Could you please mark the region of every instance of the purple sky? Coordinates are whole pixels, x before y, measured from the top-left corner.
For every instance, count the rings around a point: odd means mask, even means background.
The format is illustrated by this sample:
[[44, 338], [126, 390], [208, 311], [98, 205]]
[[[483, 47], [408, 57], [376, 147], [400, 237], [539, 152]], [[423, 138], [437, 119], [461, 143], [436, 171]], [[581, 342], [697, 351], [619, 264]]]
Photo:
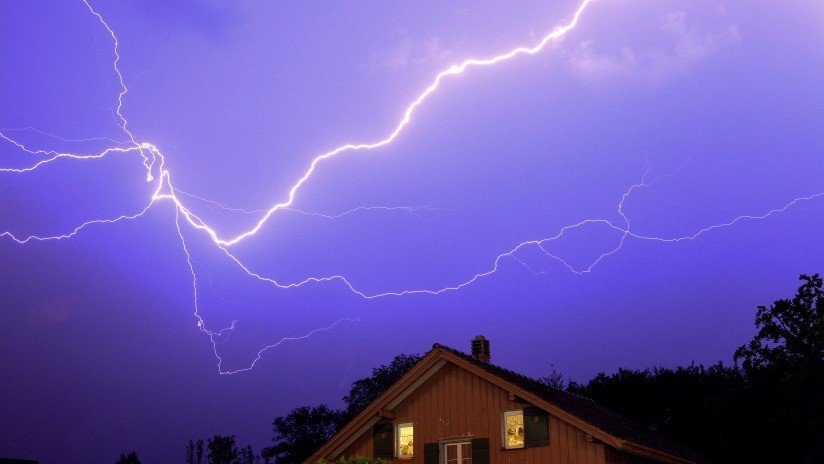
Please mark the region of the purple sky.
[[[160, 201], [137, 220], [90, 227], [69, 240], [20, 245], [5, 236], [0, 246], [0, 456], [40, 459], [44, 463], [108, 462], [134, 447], [145, 463], [182, 461], [187, 439], [230, 433], [257, 448], [270, 444], [272, 418], [297, 406], [325, 402], [337, 406], [351, 382], [400, 353], [424, 352], [436, 341], [464, 350], [478, 332], [491, 338], [493, 361], [529, 375], [545, 375], [552, 365], [572, 379], [585, 380], [600, 370], [725, 360], [752, 335], [755, 306], [794, 294], [798, 274], [824, 271], [824, 195], [759, 220], [745, 219], [677, 243], [627, 237], [622, 248], [579, 276], [578, 272], [618, 245], [622, 233], [597, 222], [570, 230], [560, 239], [501, 258], [495, 273], [457, 291], [365, 300], [338, 281], [282, 290], [249, 277], [216, 248], [208, 236], [184, 224], [183, 230], [198, 279], [200, 312], [212, 331], [237, 321], [236, 331], [217, 340], [224, 370], [244, 369], [265, 345], [349, 318], [360, 319], [267, 351], [251, 372], [221, 376], [208, 337], [196, 328], [191, 275], [175, 227], [174, 204]], [[372, 209], [332, 218], [281, 210], [252, 238], [230, 249], [253, 271], [288, 283], [314, 276], [344, 275], [355, 288], [368, 294], [455, 286], [493, 268], [497, 256], [524, 241], [552, 237], [565, 226], [596, 217], [626, 227], [616, 208], [630, 186], [648, 181], [625, 197], [622, 211], [639, 237], [689, 237], [704, 228], [782, 208], [797, 198], [824, 192], [824, 83], [824, 6], [818, 2], [594, 0], [571, 33], [544, 51], [446, 79], [391, 146], [337, 157], [321, 165], [300, 191], [293, 208], [332, 217], [362, 206], [426, 207], [416, 211]], [[178, 1], [93, 3], [120, 39], [120, 69], [129, 88], [122, 110], [136, 139], [162, 149], [176, 188], [238, 208], [257, 210], [282, 201], [314, 156], [344, 143], [375, 141], [393, 130], [407, 105], [444, 69], [469, 57], [489, 57], [536, 41], [575, 12], [576, 1], [470, 2], [248, 3]], [[118, 88], [111, 36], [81, 2], [8, 2], [0, 5], [0, 132], [31, 147], [87, 154], [112, 145], [110, 140], [70, 141], [59, 139], [126, 138], [115, 116]], [[58, 161], [26, 174], [0, 173], [0, 230], [20, 236], [61, 234], [88, 220], [137, 213], [153, 195], [139, 158], [132, 153], [91, 161]], [[180, 196], [187, 206], [227, 237], [251, 228], [259, 216], [216, 209], [211, 204]], [[0, 167], [24, 167], [39, 159], [0, 139]]]

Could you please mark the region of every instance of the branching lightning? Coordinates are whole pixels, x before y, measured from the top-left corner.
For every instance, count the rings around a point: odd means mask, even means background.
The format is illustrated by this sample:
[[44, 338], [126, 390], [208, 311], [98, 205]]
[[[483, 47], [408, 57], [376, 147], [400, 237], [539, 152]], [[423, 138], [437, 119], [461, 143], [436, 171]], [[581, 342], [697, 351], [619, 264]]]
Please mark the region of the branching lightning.
[[[534, 274], [544, 274], [531, 269], [519, 255], [523, 250], [534, 249], [576, 274], [586, 274], [593, 270], [605, 259], [621, 250], [628, 239], [673, 243], [692, 240], [716, 230], [731, 227], [743, 221], [763, 220], [785, 211], [798, 203], [823, 197], [824, 192], [796, 198], [779, 207], [761, 214], [741, 215], [719, 224], [710, 225], [683, 236], [663, 237], [638, 233], [632, 230], [630, 219], [624, 212], [624, 205], [634, 191], [647, 187], [666, 175], [647, 182], [645, 173], [640, 182], [629, 187], [618, 199], [617, 214], [621, 219], [619, 223], [607, 218], [587, 218], [565, 226], [548, 236], [522, 242], [494, 257], [489, 268], [473, 275], [458, 283], [431, 289], [408, 289], [378, 292], [367, 292], [357, 287], [343, 275], [311, 276], [292, 282], [282, 282], [257, 272], [231, 252], [231, 247], [254, 236], [281, 210], [328, 219], [338, 219], [348, 215], [376, 211], [401, 212], [414, 215], [435, 210], [428, 206], [363, 206], [336, 214], [325, 214], [298, 210], [293, 207], [298, 194], [322, 163], [328, 159], [358, 152], [365, 152], [389, 145], [398, 138], [412, 121], [419, 107], [439, 90], [443, 81], [450, 78], [456, 79], [473, 68], [493, 66], [520, 57], [538, 54], [551, 44], [562, 39], [574, 29], [592, 0], [583, 0], [567, 23], [555, 28], [531, 46], [520, 46], [493, 57], [467, 59], [438, 73], [427, 87], [410, 102], [390, 133], [373, 141], [340, 145], [312, 158], [303, 174], [292, 184], [285, 199], [265, 209], [245, 209], [229, 207], [219, 202], [186, 192], [173, 186], [171, 173], [159, 148], [148, 142], [139, 142], [131, 131], [123, 111], [124, 99], [129, 91], [120, 69], [119, 41], [114, 31], [88, 0], [83, 0], [86, 7], [111, 36], [114, 56], [112, 67], [119, 84], [116, 111], [117, 124], [128, 140], [122, 141], [101, 137], [78, 139], [68, 139], [31, 128], [13, 129], [0, 129], [0, 139], [21, 151], [38, 158], [25, 168], [0, 167], [0, 173], [26, 174], [60, 162], [94, 161], [116, 154], [136, 153], [141, 157], [147, 182], [152, 184], [152, 192], [147, 204], [140, 210], [115, 217], [89, 220], [68, 231], [51, 235], [21, 235], [8, 231], [0, 232], [0, 238], [8, 238], [20, 244], [32, 242], [68, 239], [91, 226], [116, 223], [140, 218], [158, 203], [165, 200], [174, 205], [176, 231], [192, 280], [194, 314], [198, 328], [209, 338], [220, 374], [232, 374], [251, 370], [267, 351], [289, 341], [302, 340], [320, 332], [328, 331], [345, 322], [356, 322], [351, 318], [343, 318], [326, 327], [318, 328], [300, 336], [283, 338], [262, 348], [247, 367], [233, 370], [224, 368], [218, 347], [220, 340], [237, 329], [235, 320], [229, 326], [216, 331], [209, 329], [200, 312], [198, 278], [183, 231], [185, 224], [209, 237], [213, 245], [248, 276], [281, 289], [290, 289], [310, 284], [337, 282], [359, 297], [369, 299], [421, 294], [434, 295], [460, 290], [496, 273], [504, 260], [509, 259], [522, 265]], [[561, 257], [547, 250], [547, 245], [573, 231], [590, 226], [606, 228], [616, 234], [617, 242], [585, 266], [576, 268]], [[195, 200], [229, 212], [260, 216], [252, 227], [234, 236], [225, 237], [187, 206], [183, 199]], [[29, 147], [7, 134], [29, 130], [67, 142], [108, 141], [114, 146], [92, 153], [82, 154]]]
[[[292, 208], [284, 208], [284, 210], [307, 216], [311, 216], [326, 219], [338, 219], [359, 213], [376, 212], [401, 212], [413, 215], [419, 217], [421, 213], [438, 211], [440, 209], [429, 206], [385, 206], [377, 205], [375, 206], [361, 206], [336, 214], [327, 214], [315, 212], [310, 212]], [[249, 214], [260, 214], [265, 213], [269, 210], [263, 209], [248, 209], [225, 206], [223, 203], [174, 188], [175, 193], [190, 197], [211, 205], [223, 211], [234, 213]]]

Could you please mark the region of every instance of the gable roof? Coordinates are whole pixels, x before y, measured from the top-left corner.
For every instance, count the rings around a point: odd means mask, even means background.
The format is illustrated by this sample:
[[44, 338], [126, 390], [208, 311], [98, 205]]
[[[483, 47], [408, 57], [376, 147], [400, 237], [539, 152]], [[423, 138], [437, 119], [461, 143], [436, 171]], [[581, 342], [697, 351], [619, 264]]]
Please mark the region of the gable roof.
[[710, 461], [630, 420], [598, 405], [592, 400], [548, 386], [536, 380], [490, 363], [484, 362], [462, 352], [436, 343], [430, 351], [393, 385], [350, 421], [322, 447], [305, 462], [313, 464], [329, 456], [335, 457], [381, 419], [381, 412], [392, 409], [445, 364], [450, 363], [467, 370], [516, 395], [580, 429], [616, 449], [668, 463], [705, 464]]

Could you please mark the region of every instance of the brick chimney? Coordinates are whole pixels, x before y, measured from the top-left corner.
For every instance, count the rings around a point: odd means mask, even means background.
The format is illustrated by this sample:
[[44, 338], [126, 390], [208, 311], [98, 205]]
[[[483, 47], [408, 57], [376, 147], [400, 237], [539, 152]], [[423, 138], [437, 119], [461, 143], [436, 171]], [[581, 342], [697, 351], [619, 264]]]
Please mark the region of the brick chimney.
[[478, 335], [471, 340], [471, 356], [483, 362], [489, 363], [491, 359], [490, 348], [490, 344], [489, 340], [482, 335]]

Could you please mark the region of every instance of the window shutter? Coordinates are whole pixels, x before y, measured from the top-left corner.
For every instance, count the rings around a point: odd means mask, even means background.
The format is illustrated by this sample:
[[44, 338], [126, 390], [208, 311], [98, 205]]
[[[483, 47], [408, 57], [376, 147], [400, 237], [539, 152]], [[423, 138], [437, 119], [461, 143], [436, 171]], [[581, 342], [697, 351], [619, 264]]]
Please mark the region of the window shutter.
[[439, 464], [440, 459], [439, 458], [439, 443], [426, 443], [424, 446], [424, 464]]
[[489, 464], [489, 440], [486, 438], [479, 439], [474, 439], [471, 441], [472, 451], [472, 464]]
[[394, 457], [394, 424], [378, 424], [374, 426], [373, 433], [374, 457], [388, 459]]
[[525, 447], [549, 446], [549, 433], [548, 414], [544, 411], [538, 408], [525, 408], [524, 413]]

